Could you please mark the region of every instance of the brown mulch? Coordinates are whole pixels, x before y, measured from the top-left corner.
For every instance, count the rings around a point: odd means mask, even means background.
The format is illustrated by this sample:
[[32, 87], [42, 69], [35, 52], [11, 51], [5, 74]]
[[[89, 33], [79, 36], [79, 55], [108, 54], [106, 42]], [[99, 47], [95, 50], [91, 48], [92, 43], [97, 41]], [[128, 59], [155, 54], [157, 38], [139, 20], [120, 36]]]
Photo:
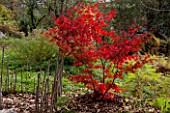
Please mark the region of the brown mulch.
[[157, 108], [151, 107], [150, 105], [146, 104], [144, 106], [140, 104], [137, 104], [137, 102], [135, 102], [135, 99], [127, 99], [123, 97], [119, 96], [116, 95], [114, 100], [112, 101], [94, 101], [94, 100], [91, 95], [87, 93], [87, 94], [78, 96], [74, 99], [72, 99], [70, 103], [71, 105], [70, 107], [68, 106], [60, 110], [60, 113], [65, 113], [67, 111], [73, 111], [67, 113], [147, 113], [160, 113], [160, 110]]
[[[88, 94], [81, 94], [77, 95], [77, 94], [73, 96], [69, 95], [64, 95], [71, 98], [73, 98], [65, 105], [61, 106], [56, 113], [147, 113], [160, 113], [160, 110], [157, 108], [155, 108], [147, 104], [143, 105], [141, 104], [137, 104], [137, 102], [136, 100], [131, 98], [129, 99], [119, 96], [115, 96], [115, 99], [112, 101], [94, 101], [94, 100], [91, 95], [87, 93]], [[17, 112], [18, 113], [35, 113], [35, 96], [31, 94], [10, 94], [6, 96], [5, 95], [4, 100], [6, 99], [6, 101], [4, 101], [4, 109], [12, 109], [12, 110]]]
[[17, 112], [18, 113], [33, 113], [35, 110], [35, 95], [29, 94], [10, 94], [3, 97], [3, 108], [6, 109], [10, 109]]

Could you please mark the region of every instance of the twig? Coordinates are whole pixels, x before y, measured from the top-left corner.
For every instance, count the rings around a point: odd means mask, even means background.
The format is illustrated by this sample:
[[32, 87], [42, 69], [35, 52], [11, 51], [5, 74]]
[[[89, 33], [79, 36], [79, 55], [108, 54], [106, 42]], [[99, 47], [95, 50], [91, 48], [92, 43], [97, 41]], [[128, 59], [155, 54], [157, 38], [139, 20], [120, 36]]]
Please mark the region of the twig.
[[140, 0], [140, 3], [145, 7], [152, 10], [162, 12], [170, 12], [170, 10], [163, 10], [165, 9], [161, 10], [163, 9], [158, 9], [146, 6], [143, 2], [144, 1]]
[[38, 73], [38, 83], [36, 89], [36, 100], [35, 98], [36, 111], [38, 113], [39, 111], [39, 94], [40, 82], [40, 73]]

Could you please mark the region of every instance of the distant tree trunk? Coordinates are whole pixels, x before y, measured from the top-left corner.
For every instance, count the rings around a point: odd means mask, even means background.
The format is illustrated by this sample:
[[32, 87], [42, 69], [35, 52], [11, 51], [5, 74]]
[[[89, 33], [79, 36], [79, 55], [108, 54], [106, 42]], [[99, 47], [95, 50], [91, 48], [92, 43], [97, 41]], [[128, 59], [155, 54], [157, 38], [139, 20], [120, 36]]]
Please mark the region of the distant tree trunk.
[[31, 33], [33, 30], [34, 29], [36, 28], [34, 22], [34, 14], [33, 10], [35, 10], [31, 8], [30, 11], [31, 23], [32, 24], [30, 28]]

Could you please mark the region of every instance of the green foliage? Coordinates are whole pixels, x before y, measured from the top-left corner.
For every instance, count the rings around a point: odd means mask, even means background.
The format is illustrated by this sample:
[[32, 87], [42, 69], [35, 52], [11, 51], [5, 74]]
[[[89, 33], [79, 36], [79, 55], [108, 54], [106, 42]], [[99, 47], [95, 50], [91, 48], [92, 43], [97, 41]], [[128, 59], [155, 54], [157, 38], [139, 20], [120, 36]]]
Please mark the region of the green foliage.
[[[7, 81], [9, 76], [9, 86], [7, 82], [3, 82], [2, 85], [2, 90], [4, 94], [14, 93], [18, 93], [22, 92], [27, 93], [35, 93], [34, 90], [35, 90], [34, 87], [34, 80], [37, 81], [38, 77], [36, 72], [29, 72], [23, 71], [22, 74], [22, 79], [21, 76], [21, 69], [17, 68], [19, 69], [15, 70], [15, 72], [11, 70], [9, 70], [9, 74], [7, 77], [7, 69], [4, 69], [3, 77], [3, 81]], [[15, 92], [14, 90], [15, 80], [15, 76], [17, 76], [16, 87]], [[24, 91], [21, 91], [21, 83], [23, 87], [22, 90]]]
[[126, 79], [125, 77], [125, 82], [122, 82], [122, 86], [126, 89], [126, 91], [125, 95], [128, 96], [132, 96], [143, 102], [143, 104], [150, 103], [148, 104], [154, 105], [160, 107], [162, 112], [167, 112], [169, 109], [170, 91], [170, 77], [169, 75], [163, 76], [162, 73], [155, 72], [157, 71], [157, 68], [152, 65], [154, 64], [145, 64], [141, 69], [137, 69], [135, 74], [132, 73], [128, 73]]
[[35, 34], [28, 37], [28, 39], [14, 40], [13, 41], [12, 48], [11, 46], [7, 52], [7, 56], [9, 57], [10, 63], [12, 65], [17, 65], [15, 66], [30, 64], [28, 65], [42, 64], [42, 62], [47, 61], [51, 59], [56, 58], [56, 57], [58, 53], [58, 49], [56, 45], [49, 42], [49, 40], [48, 40], [41, 35], [38, 33], [40, 32], [36, 32]]
[[62, 78], [64, 90], [65, 93], [70, 92], [76, 93], [80, 92], [79, 93], [84, 92], [88, 91], [85, 89], [83, 84], [82, 83], [74, 84], [72, 83], [74, 82], [69, 81], [68, 78], [64, 77]]
[[167, 112], [168, 113], [169, 110], [170, 112], [170, 81], [169, 83], [170, 79], [170, 75], [165, 75], [164, 77], [163, 75], [160, 79], [159, 84], [157, 84], [157, 86], [151, 89], [155, 90], [155, 94], [157, 98], [153, 100], [154, 101], [149, 104], [153, 105], [158, 106], [160, 107], [162, 112], [165, 113]]
[[[146, 97], [144, 96], [148, 96], [148, 93], [153, 93], [149, 91], [150, 86], [151, 86], [158, 82], [161, 75], [161, 73], [156, 73], [156, 69], [151, 66], [153, 65], [149, 64], [145, 64], [141, 69], [137, 69], [136, 72], [137, 73], [128, 73], [127, 78], [125, 80], [125, 84], [123, 86], [126, 88], [127, 92], [133, 93], [132, 94], [133, 96], [138, 97], [138, 98], [143, 100]], [[143, 93], [144, 92], [146, 93]]]
[[1, 48], [2, 46], [6, 46], [5, 47], [10, 45], [11, 43], [11, 41], [2, 39], [1, 37], [0, 40], [0, 44]]
[[59, 111], [62, 113], [76, 113], [74, 111], [65, 109], [66, 106], [74, 107], [70, 104], [70, 98], [65, 96], [63, 97], [59, 97], [56, 103], [57, 108], [61, 110]]
[[17, 23], [14, 19], [15, 14], [14, 16], [11, 10], [6, 8], [4, 5], [0, 4], [0, 25], [5, 25], [9, 26], [13, 28], [17, 26]]
[[160, 97], [156, 99], [155, 102], [151, 103], [152, 104], [155, 106], [159, 106], [161, 109], [162, 113], [169, 113], [170, 109], [170, 99], [166, 99], [162, 97]]
[[57, 103], [56, 102], [57, 106], [61, 106], [59, 107], [66, 105], [68, 102], [69, 104], [69, 98], [67, 97], [59, 97]]

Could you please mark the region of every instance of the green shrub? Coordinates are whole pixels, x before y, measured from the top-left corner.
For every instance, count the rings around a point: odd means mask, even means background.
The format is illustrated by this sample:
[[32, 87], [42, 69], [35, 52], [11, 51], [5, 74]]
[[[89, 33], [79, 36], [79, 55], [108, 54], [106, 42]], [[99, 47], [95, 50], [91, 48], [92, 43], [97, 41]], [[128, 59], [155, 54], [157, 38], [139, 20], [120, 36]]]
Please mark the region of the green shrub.
[[58, 53], [58, 49], [56, 45], [52, 43], [50, 43], [48, 39], [44, 38], [44, 36], [39, 34], [39, 32], [37, 32], [33, 35], [30, 35], [26, 40], [26, 38], [24, 39], [14, 40], [12, 44], [12, 45], [7, 52], [8, 58], [9, 56], [10, 64], [17, 67], [22, 65], [26, 65], [29, 64], [30, 66], [41, 67], [44, 65], [47, 65], [47, 61], [49, 60], [53, 60], [52, 61], [56, 58]]
[[[122, 82], [122, 86], [126, 89], [126, 91], [125, 95], [128, 96], [132, 96], [136, 98], [141, 101], [142, 101], [142, 105], [143, 104], [149, 103], [150, 105], [154, 105], [158, 107], [160, 107], [162, 112], [167, 112], [169, 109], [170, 91], [170, 75], [163, 76], [163, 74], [161, 73], [156, 72], [157, 70], [157, 68], [152, 65], [154, 64], [145, 64], [141, 69], [137, 69], [135, 74], [131, 73], [128, 73], [125, 79], [125, 82]], [[158, 102], [161, 101], [162, 101], [162, 103]]]
[[149, 95], [147, 94], [154, 93], [149, 91], [150, 86], [153, 86], [158, 83], [160, 76], [161, 78], [161, 73], [156, 73], [156, 69], [151, 66], [153, 65], [149, 64], [145, 64], [141, 69], [138, 69], [137, 68], [136, 73], [128, 73], [126, 79], [125, 77], [125, 82], [123, 84], [124, 88], [126, 89], [128, 93], [132, 93], [129, 95], [133, 95], [135, 97], [139, 97], [137, 98], [144, 100], [142, 99], [146, 98], [144, 97]]
[[7, 9], [4, 5], [0, 4], [0, 26], [3, 25], [9, 26], [11, 28], [16, 28], [17, 27], [17, 23], [14, 19], [14, 15], [15, 16], [10, 9]]

